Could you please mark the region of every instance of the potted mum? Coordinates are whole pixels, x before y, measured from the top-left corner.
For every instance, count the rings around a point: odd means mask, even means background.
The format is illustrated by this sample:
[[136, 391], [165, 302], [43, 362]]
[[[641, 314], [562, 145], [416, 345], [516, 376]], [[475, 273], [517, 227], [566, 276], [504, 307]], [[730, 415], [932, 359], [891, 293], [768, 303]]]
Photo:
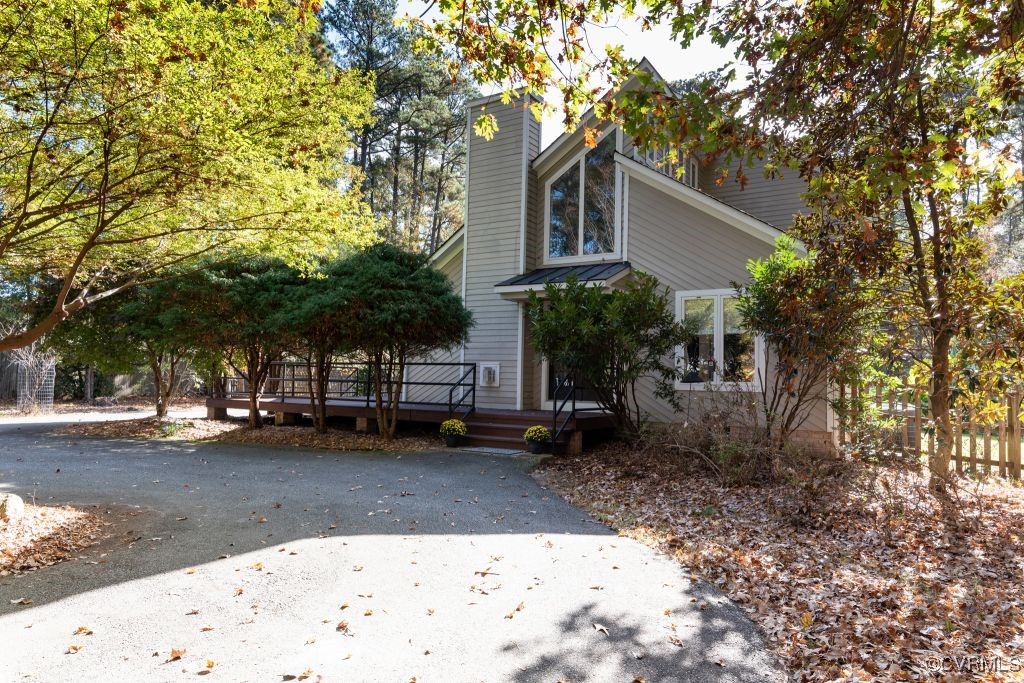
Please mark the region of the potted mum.
[[467, 426], [460, 419], [450, 419], [443, 422], [440, 427], [440, 432], [445, 440], [446, 446], [451, 447], [455, 447], [459, 445], [462, 438], [466, 436], [468, 432]]
[[524, 439], [531, 453], [542, 453], [545, 449], [551, 440], [551, 432], [546, 427], [539, 425], [528, 427], [524, 434]]

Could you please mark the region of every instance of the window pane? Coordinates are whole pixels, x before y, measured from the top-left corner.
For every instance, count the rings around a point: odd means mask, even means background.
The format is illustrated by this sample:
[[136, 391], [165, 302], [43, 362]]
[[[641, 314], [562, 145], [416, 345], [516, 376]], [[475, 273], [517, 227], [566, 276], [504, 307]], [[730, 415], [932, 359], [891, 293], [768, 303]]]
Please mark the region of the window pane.
[[615, 166], [614, 162], [615, 144], [615, 135], [610, 131], [601, 142], [585, 156], [585, 203], [583, 245], [583, 254], [597, 254], [613, 252], [615, 247]]
[[711, 298], [691, 299], [683, 301], [683, 319], [696, 322], [695, 337], [685, 346], [681, 369], [682, 375], [681, 381], [687, 383], [702, 383], [712, 380], [714, 372], [714, 318], [715, 300]]
[[722, 379], [727, 382], [750, 382], [754, 380], [754, 338], [752, 333], [743, 329], [742, 320], [738, 306], [737, 299], [731, 297], [723, 299], [723, 313], [724, 335]]
[[578, 254], [579, 200], [579, 165], [574, 165], [552, 183], [550, 191], [550, 222], [549, 257], [574, 256]]

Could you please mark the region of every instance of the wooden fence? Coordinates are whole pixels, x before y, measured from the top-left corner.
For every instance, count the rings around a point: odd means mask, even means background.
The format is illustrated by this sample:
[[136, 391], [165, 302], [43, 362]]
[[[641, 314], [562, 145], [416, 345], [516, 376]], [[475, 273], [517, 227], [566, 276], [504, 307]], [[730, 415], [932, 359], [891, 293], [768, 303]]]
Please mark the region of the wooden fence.
[[[871, 436], [889, 441], [889, 445], [910, 453], [932, 456], [937, 446], [935, 429], [930, 413], [927, 392], [908, 387], [894, 388], [877, 385], [850, 385], [840, 384], [838, 388], [839, 440], [840, 444], [856, 444]], [[1017, 392], [989, 398], [990, 407], [983, 416], [968, 408], [956, 407], [951, 412], [954, 431], [952, 461], [957, 471], [1017, 478], [1022, 477], [1022, 393]]]

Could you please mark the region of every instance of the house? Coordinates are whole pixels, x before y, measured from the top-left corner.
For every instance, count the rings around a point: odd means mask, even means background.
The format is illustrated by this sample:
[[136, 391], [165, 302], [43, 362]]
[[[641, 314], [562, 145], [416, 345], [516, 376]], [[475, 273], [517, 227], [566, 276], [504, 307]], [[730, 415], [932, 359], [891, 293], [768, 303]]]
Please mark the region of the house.
[[[599, 130], [596, 147], [586, 147], [583, 125], [541, 150], [541, 125], [529, 111], [530, 97], [521, 97], [504, 104], [498, 94], [468, 103], [470, 123], [486, 112], [497, 119], [499, 129], [491, 141], [469, 134], [464, 226], [440, 246], [432, 256], [433, 264], [447, 274], [477, 321], [464, 347], [432, 355], [429, 362], [473, 364], [476, 373], [474, 401], [477, 411], [554, 412], [554, 395], [562, 377], [533, 351], [523, 313], [527, 294], [572, 275], [595, 286], [616, 287], [638, 270], [654, 275], [672, 294], [678, 315], [702, 320], [699, 338], [684, 351], [687, 372], [676, 385], [684, 403], [700, 408], [715, 394], [740, 391], [758, 396], [758, 378], [766, 361], [758, 339], [741, 329], [731, 283], [745, 281], [747, 260], [770, 254], [775, 240], [805, 206], [801, 199], [802, 183], [795, 172], [771, 181], [752, 171], [745, 189], [733, 182], [714, 183], [718, 168], [687, 159], [681, 180], [660, 161], [665, 157], [656, 150], [641, 150], [617, 127], [592, 120], [586, 124]], [[803, 426], [800, 438], [825, 445], [832, 442], [832, 415], [823, 396]], [[667, 422], [680, 419], [670, 405], [655, 398], [652, 385], [640, 397], [642, 407], [654, 421]], [[422, 382], [442, 370], [428, 366], [410, 369], [409, 379]], [[406, 399], [430, 401], [431, 386], [409, 386]], [[710, 359], [722, 360], [709, 375]], [[578, 395], [578, 405], [585, 405], [585, 395]]]

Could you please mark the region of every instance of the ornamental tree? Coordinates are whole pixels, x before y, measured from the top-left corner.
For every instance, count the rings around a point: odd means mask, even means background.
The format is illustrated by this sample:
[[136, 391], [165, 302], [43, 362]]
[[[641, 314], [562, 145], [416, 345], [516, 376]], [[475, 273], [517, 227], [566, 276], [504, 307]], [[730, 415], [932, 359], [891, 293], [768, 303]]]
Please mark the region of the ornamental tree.
[[614, 421], [617, 431], [627, 437], [638, 437], [644, 424], [644, 415], [638, 402], [636, 390], [638, 383], [645, 379], [654, 380], [656, 396], [677, 405], [674, 383], [678, 373], [673, 361], [676, 349], [691, 340], [691, 331], [684, 322], [677, 322], [667, 293], [653, 276], [634, 271], [633, 277], [624, 289], [607, 291], [572, 278], [563, 284], [546, 283], [543, 297], [532, 291], [525, 307], [533, 348], [553, 365], [569, 373], [575, 385], [585, 387], [592, 392], [599, 406], [607, 411]]
[[410, 357], [425, 355], [433, 350], [457, 346], [465, 341], [474, 320], [445, 275], [428, 264], [426, 255], [407, 251], [388, 244], [376, 244], [344, 259], [335, 266], [344, 296], [337, 304], [348, 316], [347, 346], [364, 358], [369, 366], [374, 391], [377, 423], [380, 434], [389, 441], [395, 436], [399, 398], [402, 394], [405, 366]]
[[269, 257], [240, 255], [228, 261], [220, 262], [179, 280], [175, 291], [187, 312], [184, 330], [190, 335], [196, 347], [217, 354], [245, 383], [249, 406], [248, 425], [255, 430], [263, 426], [259, 410], [259, 401], [274, 362], [278, 361], [295, 338], [289, 308], [289, 294], [296, 285], [300, 273], [281, 260]]
[[110, 373], [129, 372], [142, 365], [149, 370], [153, 384], [155, 413], [158, 418], [164, 418], [180, 391], [182, 382], [181, 372], [192, 356], [193, 345], [187, 328], [187, 314], [176, 291], [182, 280], [170, 279], [152, 285], [140, 286], [99, 302], [58, 328], [46, 337], [46, 344], [58, 352], [62, 360], [84, 363]]
[[326, 416], [327, 395], [332, 371], [340, 357], [350, 351], [350, 313], [344, 304], [348, 295], [345, 261], [335, 260], [322, 265], [309, 277], [302, 278], [287, 290], [285, 306], [289, 322], [290, 335], [294, 338], [289, 351], [305, 362], [314, 427], [319, 432], [327, 431]]
[[0, 351], [28, 344], [83, 308], [207, 254], [236, 250], [275, 255], [297, 265], [311, 254], [341, 244], [364, 245], [372, 233], [372, 220], [359, 198], [352, 170], [342, 162], [351, 131], [364, 125], [371, 103], [371, 77], [320, 64], [306, 48], [317, 24], [309, 3], [283, 0], [217, 3], [183, 0], [34, 0], [0, 4], [0, 183], [0, 280], [39, 278], [60, 283], [47, 300], [29, 302], [30, 308], [47, 307], [31, 326], [0, 336]]
[[[885, 307], [894, 344], [906, 344], [926, 368], [938, 446], [930, 461], [932, 490], [943, 491], [953, 445], [951, 356], [960, 333], [983, 305], [985, 288], [979, 278], [985, 260], [977, 232], [1005, 209], [1010, 187], [1023, 181], [1014, 142], [1004, 136], [1024, 91], [1019, 59], [1024, 47], [1024, 16], [1018, 0], [965, 0], [912, 2], [807, 0], [799, 3], [752, 3], [736, 0], [714, 3], [623, 2], [604, 0], [538, 4], [514, 0], [441, 0], [441, 20], [424, 27], [430, 32], [420, 45], [468, 63], [476, 78], [540, 94], [557, 87], [566, 124], [575, 125], [583, 108], [594, 103], [596, 116], [616, 121], [642, 145], [666, 146], [697, 157], [720, 171], [717, 182], [745, 184], [752, 162], [760, 162], [767, 176], [796, 172], [807, 181], [807, 200], [814, 212], [794, 227], [794, 234], [819, 253], [823, 268], [850, 269], [854, 282]], [[637, 87], [607, 98], [602, 95], [634, 74], [635, 64], [615, 45], [598, 54], [591, 50], [588, 32], [623, 15], [638, 17], [642, 27], [666, 23], [683, 51], [702, 35], [733, 52], [734, 60], [699, 78], [688, 91], [675, 91], [646, 73], [637, 73]], [[494, 121], [485, 114], [473, 124], [483, 133], [493, 129]]]
[[865, 343], [875, 325], [877, 310], [858, 286], [851, 271], [824, 271], [816, 265], [817, 255], [801, 256], [792, 237], [782, 236], [776, 240], [775, 250], [769, 257], [748, 261], [749, 282], [737, 286], [739, 308], [745, 328], [764, 338], [765, 370], [759, 381], [762, 397], [761, 405], [766, 436], [780, 447], [804, 424], [817, 402], [828, 400], [829, 379], [840, 376], [864, 357]]

